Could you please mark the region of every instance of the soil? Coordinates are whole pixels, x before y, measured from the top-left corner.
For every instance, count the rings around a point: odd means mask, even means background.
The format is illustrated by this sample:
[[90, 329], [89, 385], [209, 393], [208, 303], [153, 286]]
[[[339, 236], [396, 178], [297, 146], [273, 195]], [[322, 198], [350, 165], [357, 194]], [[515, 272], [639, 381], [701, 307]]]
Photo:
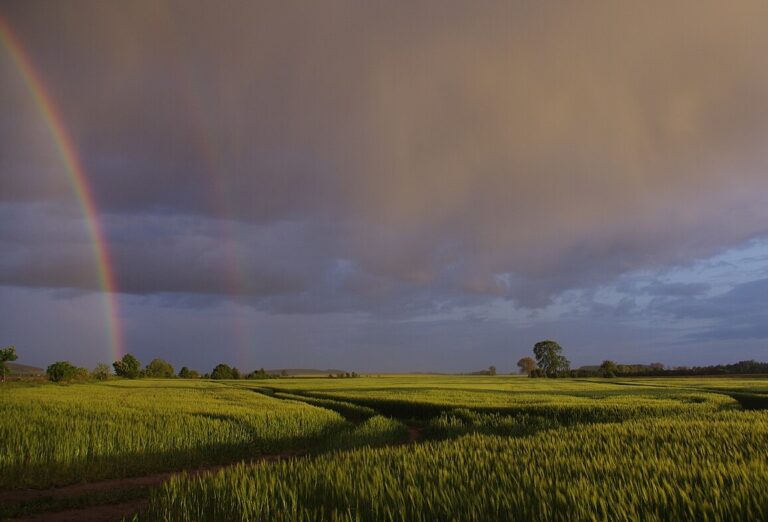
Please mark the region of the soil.
[[409, 443], [417, 443], [421, 439], [422, 435], [423, 428], [414, 427], [412, 426], [408, 426]]
[[122, 503], [93, 506], [85, 508], [35, 514], [31, 516], [12, 520], [26, 521], [30, 522], [34, 521], [57, 522], [112, 522], [119, 521], [134, 514], [148, 505], [148, 499], [137, 499], [132, 501]]

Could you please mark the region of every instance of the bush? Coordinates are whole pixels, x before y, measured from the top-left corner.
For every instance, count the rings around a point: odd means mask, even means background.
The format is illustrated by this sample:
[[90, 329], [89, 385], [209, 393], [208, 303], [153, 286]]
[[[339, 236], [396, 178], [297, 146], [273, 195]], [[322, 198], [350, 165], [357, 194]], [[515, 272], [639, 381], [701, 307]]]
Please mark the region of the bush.
[[185, 378], [194, 379], [201, 377], [200, 376], [198, 372], [194, 370], [190, 370], [187, 366], [183, 366], [179, 372], [178, 376], [181, 378]]
[[210, 377], [213, 379], [231, 379], [235, 378], [234, 376], [233, 369], [229, 366], [223, 363], [216, 366], [213, 370]]
[[154, 377], [167, 378], [174, 377], [175, 373], [173, 366], [166, 361], [155, 357], [147, 366], [145, 370], [145, 375], [148, 377]]
[[79, 368], [73, 365], [68, 361], [58, 361], [48, 366], [49, 367], [45, 370], [49, 380], [53, 382], [61, 382], [75, 380], [85, 380], [88, 376], [88, 371], [83, 368]]
[[110, 377], [111, 373], [109, 366], [103, 363], [99, 363], [94, 369], [91, 374], [92, 378], [99, 380], [106, 380]]
[[123, 377], [134, 379], [140, 376], [140, 370], [141, 364], [137, 358], [130, 354], [125, 354], [121, 360], [113, 363], [116, 375]]

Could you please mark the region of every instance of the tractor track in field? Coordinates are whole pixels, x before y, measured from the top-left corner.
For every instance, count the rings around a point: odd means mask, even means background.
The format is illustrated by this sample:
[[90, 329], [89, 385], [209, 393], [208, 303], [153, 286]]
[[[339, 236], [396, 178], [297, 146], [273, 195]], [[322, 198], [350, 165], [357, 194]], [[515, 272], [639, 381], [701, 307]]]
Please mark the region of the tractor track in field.
[[275, 462], [286, 459], [302, 457], [306, 455], [307, 451], [287, 451], [279, 454], [268, 454], [249, 460], [242, 460], [226, 464], [207, 466], [184, 470], [165, 472], [126, 478], [114, 479], [43, 489], [20, 489], [0, 492], [0, 505], [21, 505], [38, 502], [51, 502], [82, 499], [85, 504], [88, 496], [108, 495], [112, 493], [139, 491], [139, 497], [128, 500], [122, 499], [107, 503], [101, 503], [75, 508], [66, 508], [54, 511], [39, 512], [8, 519], [10, 521], [55, 521], [98, 522], [115, 521], [131, 515], [145, 507], [148, 501], [146, 493], [150, 488], [158, 486], [175, 476], [183, 474], [194, 476], [210, 473], [241, 463]]
[[35, 522], [115, 522], [131, 516], [139, 511], [148, 507], [148, 498], [141, 498], [136, 500], [114, 504], [106, 504], [91, 506], [86, 508], [40, 513], [22, 518], [10, 519], [10, 522], [16, 521]]
[[[287, 459], [305, 457], [309, 455], [309, 451], [288, 451], [278, 454], [264, 455], [256, 459], [239, 461], [227, 464], [201, 467], [187, 470], [164, 472], [141, 476], [70, 485], [45, 489], [25, 489], [0, 492], [0, 504], [12, 504], [23, 505], [30, 502], [59, 501], [70, 499], [86, 498], [90, 495], [96, 495], [135, 490], [143, 491], [138, 498], [102, 503], [76, 508], [66, 508], [53, 511], [39, 512], [8, 519], [8, 522], [113, 522], [129, 517], [147, 507], [148, 503], [147, 493], [150, 488], [159, 486], [172, 477], [183, 474], [194, 476], [216, 472], [240, 463], [276, 462]], [[398, 444], [418, 444], [423, 438], [423, 428], [415, 426], [407, 426], [409, 440]]]
[[[35, 512], [6, 520], [22, 522], [44, 521], [57, 522], [115, 522], [131, 516], [147, 507], [149, 489], [160, 485], [175, 476], [183, 474], [195, 476], [210, 473], [241, 463], [275, 462], [286, 459], [304, 457], [310, 455], [309, 450], [300, 450], [264, 455], [251, 460], [242, 460], [220, 465], [205, 466], [191, 469], [156, 473], [142, 476], [114, 479], [43, 489], [25, 489], [0, 492], [0, 505], [18, 505], [22, 507], [31, 503], [59, 503], [59, 507], [53, 507], [52, 510]], [[105, 496], [133, 491], [132, 498], [121, 497], [103, 500], [91, 499], [92, 504], [79, 507], [61, 507], [61, 503], [81, 501], [87, 505], [89, 496]], [[422, 440], [424, 428], [406, 424], [408, 436], [407, 441], [391, 445], [416, 444]], [[357, 419], [353, 424], [360, 424]]]

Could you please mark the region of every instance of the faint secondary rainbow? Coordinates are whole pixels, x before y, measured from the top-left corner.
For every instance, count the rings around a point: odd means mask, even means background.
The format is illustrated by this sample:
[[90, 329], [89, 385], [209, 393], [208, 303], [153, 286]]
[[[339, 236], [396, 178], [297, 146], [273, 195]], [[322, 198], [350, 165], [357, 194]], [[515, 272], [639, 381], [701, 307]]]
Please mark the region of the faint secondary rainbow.
[[121, 357], [124, 352], [122, 330], [119, 315], [119, 306], [117, 300], [117, 289], [110, 257], [99, 218], [99, 214], [85, 173], [76, 149], [59, 113], [41, 78], [19, 40], [4, 17], [0, 14], [0, 40], [8, 50], [31, 94], [38, 109], [50, 132], [83, 213], [97, 268], [99, 283], [106, 299], [107, 328], [111, 346], [112, 356], [116, 359]]

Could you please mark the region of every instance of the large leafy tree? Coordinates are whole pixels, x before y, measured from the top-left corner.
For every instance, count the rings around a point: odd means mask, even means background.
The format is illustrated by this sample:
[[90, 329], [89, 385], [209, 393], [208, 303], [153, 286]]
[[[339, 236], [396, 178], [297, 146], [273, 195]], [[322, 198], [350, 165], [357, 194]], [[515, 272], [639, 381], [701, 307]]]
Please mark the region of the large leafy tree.
[[611, 360], [604, 360], [601, 364], [599, 368], [600, 373], [604, 377], [614, 377], [618, 371], [618, 368], [615, 362]]
[[520, 373], [528, 375], [535, 370], [536, 366], [536, 361], [531, 357], [527, 356], [520, 359], [517, 363]]
[[6, 362], [11, 361], [17, 360], [16, 348], [12, 345], [2, 349], [0, 349], [0, 375], [3, 383], [5, 379], [8, 370]]
[[562, 348], [557, 342], [550, 340], [546, 340], [535, 343], [533, 350], [538, 365], [547, 377], [555, 377], [569, 371], [570, 369], [570, 361], [562, 355]]
[[125, 354], [122, 359], [113, 363], [113, 366], [115, 370], [115, 374], [119, 376], [133, 379], [139, 377], [141, 365], [137, 358], [130, 354]]
[[235, 378], [234, 376], [233, 369], [226, 364], [222, 363], [216, 366], [213, 370], [211, 374], [211, 379], [231, 379]]
[[73, 365], [68, 361], [58, 361], [48, 366], [46, 373], [49, 379], [53, 382], [58, 382], [76, 380], [74, 379], [82, 380], [86, 379], [88, 375], [87, 369], [77, 367]]
[[160, 377], [167, 378], [174, 377], [175, 372], [173, 366], [168, 362], [159, 358], [155, 358], [146, 366], [145, 373], [147, 377]]

